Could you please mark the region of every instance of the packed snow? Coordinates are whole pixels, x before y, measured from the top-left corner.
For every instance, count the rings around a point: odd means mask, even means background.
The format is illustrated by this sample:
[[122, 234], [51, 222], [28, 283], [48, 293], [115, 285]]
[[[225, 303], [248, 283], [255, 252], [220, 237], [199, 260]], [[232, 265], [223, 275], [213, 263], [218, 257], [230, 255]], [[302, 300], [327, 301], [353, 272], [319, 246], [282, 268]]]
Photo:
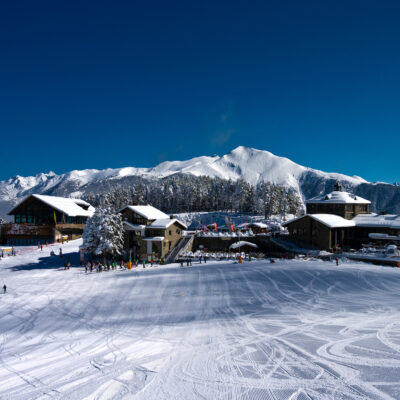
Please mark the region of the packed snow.
[[[333, 263], [314, 260], [259, 260], [238, 264], [233, 261], [193, 263], [192, 267], [173, 265], [85, 274], [78, 265], [78, 240], [63, 245], [63, 259], [49, 254], [52, 249], [58, 255], [58, 246], [28, 249], [15, 257], [0, 260], [0, 285], [7, 284], [7, 293], [0, 296], [0, 398], [17, 400], [44, 399], [289, 399], [400, 399], [400, 343], [400, 269], [349, 262], [337, 266]], [[64, 271], [63, 261], [71, 255], [72, 268]]]

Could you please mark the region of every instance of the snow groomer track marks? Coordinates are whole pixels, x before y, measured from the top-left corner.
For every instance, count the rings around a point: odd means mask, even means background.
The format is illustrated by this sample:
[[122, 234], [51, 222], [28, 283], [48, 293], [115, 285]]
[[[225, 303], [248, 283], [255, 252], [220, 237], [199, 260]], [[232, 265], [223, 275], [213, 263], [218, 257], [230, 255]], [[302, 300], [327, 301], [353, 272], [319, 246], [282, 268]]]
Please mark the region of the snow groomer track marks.
[[[400, 269], [349, 262], [337, 266], [333, 263], [318, 261], [251, 261], [241, 265], [230, 262], [210, 262], [182, 268], [174, 265], [86, 274], [79, 266], [65, 272], [58, 258], [50, 256], [50, 248], [42, 252], [35, 250], [0, 261], [0, 282], [7, 283], [8, 293], [0, 295], [0, 399], [26, 400], [35, 399], [219, 399], [284, 400], [325, 399], [329, 400], [400, 399], [400, 343]], [[72, 264], [77, 265], [79, 240], [63, 245], [63, 253], [71, 255]]]

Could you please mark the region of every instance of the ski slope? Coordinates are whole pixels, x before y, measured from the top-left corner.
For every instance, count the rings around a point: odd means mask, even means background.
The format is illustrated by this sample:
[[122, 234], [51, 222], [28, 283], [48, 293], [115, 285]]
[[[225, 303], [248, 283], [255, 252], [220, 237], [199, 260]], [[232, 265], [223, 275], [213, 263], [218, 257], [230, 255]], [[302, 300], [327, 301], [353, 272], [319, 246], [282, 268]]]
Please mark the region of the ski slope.
[[[85, 275], [79, 267], [63, 270], [59, 257], [51, 257], [49, 247], [41, 251], [36, 249], [0, 261], [0, 285], [7, 284], [9, 293], [0, 296], [0, 399], [183, 399], [280, 399], [400, 399], [400, 345], [400, 269], [349, 263], [338, 266], [320, 261], [277, 261], [274, 265], [264, 261], [247, 262], [242, 265], [225, 262], [204, 263], [182, 268], [176, 265], [126, 271], [119, 270]], [[76, 266], [79, 240], [63, 245], [64, 258], [69, 254]], [[53, 250], [58, 254], [58, 245]]]

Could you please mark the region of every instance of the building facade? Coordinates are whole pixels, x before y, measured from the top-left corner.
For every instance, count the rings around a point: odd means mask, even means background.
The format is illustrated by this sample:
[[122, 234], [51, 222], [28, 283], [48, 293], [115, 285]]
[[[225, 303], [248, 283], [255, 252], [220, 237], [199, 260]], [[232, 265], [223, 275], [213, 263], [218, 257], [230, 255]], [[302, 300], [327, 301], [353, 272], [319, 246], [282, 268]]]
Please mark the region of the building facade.
[[354, 218], [359, 214], [370, 214], [370, 206], [371, 202], [358, 196], [351, 194], [347, 192], [343, 192], [340, 184], [336, 183], [334, 187], [334, 191], [328, 194], [315, 197], [306, 201], [306, 214], [333, 214], [349, 220]]
[[336, 183], [334, 192], [311, 199], [306, 202], [306, 215], [287, 222], [283, 225], [289, 230], [290, 238], [294, 241], [306, 245], [330, 251], [337, 249], [360, 248], [364, 244], [380, 240], [400, 240], [400, 215], [381, 215], [370, 213], [370, 201], [343, 191], [340, 185]]
[[8, 214], [14, 216], [14, 222], [5, 224], [1, 227], [2, 231], [1, 236], [3, 243], [14, 245], [25, 245], [50, 243], [63, 240], [63, 238], [71, 240], [81, 237], [87, 219], [93, 215], [94, 209], [90, 204], [80, 199], [76, 199], [33, 194], [29, 196], [11, 210]]
[[127, 205], [117, 211], [122, 214], [124, 226], [124, 249], [127, 254], [134, 259], [160, 259], [166, 257], [178, 243], [182, 237], [182, 231], [188, 228], [185, 224], [177, 219], [171, 217], [159, 210], [149, 205], [143, 205], [133, 206]]

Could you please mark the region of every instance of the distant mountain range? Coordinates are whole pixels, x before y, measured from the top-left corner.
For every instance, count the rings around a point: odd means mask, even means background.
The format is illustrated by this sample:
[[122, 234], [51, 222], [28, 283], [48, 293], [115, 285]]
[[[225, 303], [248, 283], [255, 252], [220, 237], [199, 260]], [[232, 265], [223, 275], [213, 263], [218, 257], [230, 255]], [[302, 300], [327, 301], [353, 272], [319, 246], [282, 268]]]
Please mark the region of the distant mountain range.
[[328, 173], [299, 165], [286, 158], [277, 156], [267, 151], [239, 146], [228, 154], [221, 156], [203, 156], [184, 161], [167, 161], [151, 168], [142, 168], [128, 167], [116, 169], [94, 170], [95, 169], [76, 170], [60, 175], [51, 172], [29, 177], [16, 176], [4, 181], [0, 181], [0, 216], [5, 216], [12, 207], [26, 196], [32, 193], [63, 196], [80, 197], [90, 194], [111, 189], [116, 185], [126, 184], [127, 186], [136, 179], [144, 179], [155, 180], [176, 174], [188, 174], [234, 180], [242, 179], [254, 185], [262, 181], [295, 189], [304, 200], [332, 190], [334, 184], [338, 179], [342, 184], [344, 189], [371, 200], [373, 210], [378, 211], [384, 210], [391, 213], [400, 213], [400, 186], [386, 183], [371, 183], [358, 176], [349, 176], [337, 173]]

